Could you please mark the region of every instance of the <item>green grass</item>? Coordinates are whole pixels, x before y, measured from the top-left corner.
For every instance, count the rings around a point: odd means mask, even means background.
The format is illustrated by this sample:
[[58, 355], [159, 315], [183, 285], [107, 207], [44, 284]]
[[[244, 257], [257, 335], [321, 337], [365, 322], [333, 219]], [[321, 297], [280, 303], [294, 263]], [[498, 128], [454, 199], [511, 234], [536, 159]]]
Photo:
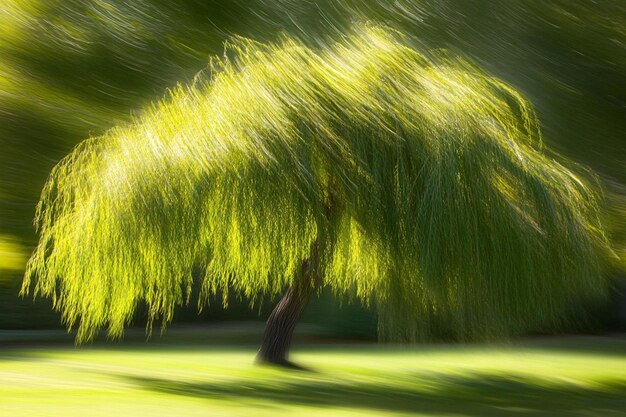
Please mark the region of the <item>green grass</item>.
[[[8, 416], [212, 416], [274, 416], [278, 415], [353, 416], [408, 415], [443, 416], [625, 416], [626, 410], [626, 337], [578, 337], [539, 339], [504, 345], [432, 345], [402, 346], [367, 344], [316, 344], [299, 341], [292, 358], [312, 371], [290, 371], [254, 366], [255, 345], [237, 340], [236, 333], [189, 333], [173, 330], [164, 338], [147, 343], [132, 341], [73, 348], [65, 338], [48, 344], [30, 341], [27, 346], [17, 344], [15, 333], [0, 335], [0, 352], [0, 414]], [[211, 336], [221, 339], [220, 343], [201, 342]]]

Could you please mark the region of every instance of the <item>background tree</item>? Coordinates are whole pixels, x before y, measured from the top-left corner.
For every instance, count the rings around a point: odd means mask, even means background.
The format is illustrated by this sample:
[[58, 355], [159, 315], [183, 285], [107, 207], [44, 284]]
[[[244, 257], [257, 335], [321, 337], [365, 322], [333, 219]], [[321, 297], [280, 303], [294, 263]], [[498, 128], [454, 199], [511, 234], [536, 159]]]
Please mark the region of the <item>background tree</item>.
[[541, 150], [540, 132], [532, 107], [513, 89], [465, 62], [441, 52], [422, 54], [399, 34], [380, 27], [361, 25], [341, 41], [314, 49], [285, 36], [278, 44], [265, 46], [241, 38], [227, 46], [226, 59], [214, 61], [190, 86], [180, 86], [129, 124], [83, 142], [53, 170], [36, 213], [41, 240], [30, 261], [23, 287], [26, 292], [35, 277], [35, 292], [52, 298], [69, 326], [78, 326], [78, 341], [90, 339], [100, 327], [108, 325], [110, 336], [120, 336], [140, 300], [146, 302], [151, 320], [171, 321], [174, 307], [188, 299], [197, 267], [201, 268], [202, 298], [232, 289], [254, 300], [287, 291], [268, 320], [259, 360], [285, 364], [291, 334], [310, 295], [323, 286], [377, 308], [381, 336], [415, 341], [445, 320], [459, 339], [498, 337], [538, 327], [559, 328], [585, 299], [604, 297], [607, 285], [600, 270], [609, 251], [598, 217], [597, 196], [585, 181]]

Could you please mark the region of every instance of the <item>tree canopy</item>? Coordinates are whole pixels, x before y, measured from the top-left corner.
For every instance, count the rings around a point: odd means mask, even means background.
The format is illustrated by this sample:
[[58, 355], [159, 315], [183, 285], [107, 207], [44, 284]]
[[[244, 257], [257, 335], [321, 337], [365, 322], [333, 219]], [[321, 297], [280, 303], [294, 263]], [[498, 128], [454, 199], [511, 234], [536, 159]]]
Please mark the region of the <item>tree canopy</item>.
[[457, 338], [495, 337], [542, 326], [559, 327], [585, 299], [603, 297], [607, 286], [601, 270], [609, 249], [598, 214], [598, 195], [589, 182], [542, 149], [539, 125], [532, 106], [513, 88], [444, 51], [425, 52], [398, 33], [383, 27], [363, 24], [341, 39], [313, 48], [286, 36], [279, 43], [266, 45], [239, 38], [228, 44], [223, 58], [214, 58], [190, 85], [179, 86], [128, 124], [83, 142], [53, 170], [42, 194], [36, 219], [41, 239], [28, 265], [23, 288], [52, 298], [69, 326], [78, 326], [78, 340], [90, 339], [100, 327], [108, 326], [110, 335], [119, 336], [140, 302], [146, 302], [151, 320], [171, 321], [175, 306], [188, 300], [194, 279], [201, 280], [202, 298], [234, 290], [254, 301], [257, 297], [276, 295], [292, 282], [299, 267], [316, 250], [324, 284], [341, 296], [356, 297], [377, 310], [382, 336], [412, 340], [428, 334], [438, 323], [447, 322]]

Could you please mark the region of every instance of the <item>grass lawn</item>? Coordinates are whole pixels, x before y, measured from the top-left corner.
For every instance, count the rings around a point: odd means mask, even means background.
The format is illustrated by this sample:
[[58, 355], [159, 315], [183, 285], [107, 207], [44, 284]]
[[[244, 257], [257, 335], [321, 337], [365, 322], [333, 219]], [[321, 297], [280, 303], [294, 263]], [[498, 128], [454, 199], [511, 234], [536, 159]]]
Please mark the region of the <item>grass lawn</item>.
[[66, 338], [38, 340], [37, 333], [0, 333], [0, 417], [35, 416], [283, 416], [367, 416], [398, 415], [451, 416], [626, 416], [626, 336], [544, 338], [520, 341], [503, 345], [428, 345], [406, 346], [346, 343], [316, 343], [302, 339], [294, 346], [293, 359], [311, 371], [291, 371], [255, 366], [253, 362], [256, 346], [230, 330], [170, 330], [165, 337], [145, 342], [133, 338], [122, 343], [100, 343], [76, 349]]

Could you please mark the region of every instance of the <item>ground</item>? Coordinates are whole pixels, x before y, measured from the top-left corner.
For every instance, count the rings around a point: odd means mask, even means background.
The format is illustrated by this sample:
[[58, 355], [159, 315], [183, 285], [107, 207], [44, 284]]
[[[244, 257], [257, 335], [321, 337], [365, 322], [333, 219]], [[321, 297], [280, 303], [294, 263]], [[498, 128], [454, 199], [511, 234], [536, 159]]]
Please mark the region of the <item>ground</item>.
[[601, 417], [626, 416], [626, 335], [550, 337], [535, 338], [494, 345], [455, 345], [431, 344], [408, 346], [322, 341], [301, 336], [294, 347], [293, 360], [311, 369], [307, 371], [282, 370], [253, 365], [259, 328], [238, 326], [233, 328], [189, 329], [171, 329], [164, 337], [154, 336], [149, 342], [131, 335], [125, 342], [106, 342], [75, 348], [71, 341], [52, 332], [0, 332], [0, 416], [64, 416], [186, 416], [390, 416], [411, 415], [434, 416], [596, 416]]

